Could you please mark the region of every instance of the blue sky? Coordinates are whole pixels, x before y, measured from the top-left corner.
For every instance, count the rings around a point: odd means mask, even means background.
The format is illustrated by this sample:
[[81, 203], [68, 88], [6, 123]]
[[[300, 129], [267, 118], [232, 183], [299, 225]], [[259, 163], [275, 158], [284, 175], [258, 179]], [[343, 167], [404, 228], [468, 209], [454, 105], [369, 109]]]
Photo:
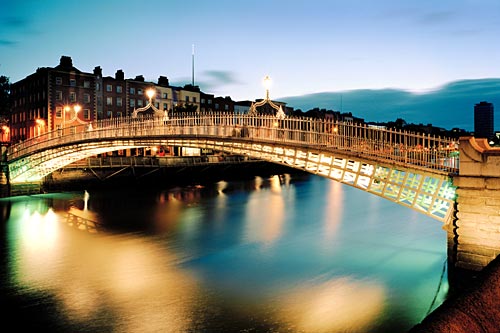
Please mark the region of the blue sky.
[[192, 45], [195, 45], [195, 82], [205, 92], [240, 100], [264, 98], [263, 77], [268, 74], [272, 77], [271, 98], [347, 90], [393, 88], [422, 93], [460, 79], [500, 78], [500, 0], [421, 0], [415, 1], [393, 0], [380, 1], [372, 0], [258, 0], [248, 1], [226, 0], [152, 0], [146, 1], [104, 0], [44, 0], [0, 0], [0, 75], [5, 75], [15, 82], [34, 72], [38, 67], [57, 66], [61, 55], [72, 56], [75, 67], [90, 73], [95, 66], [102, 66], [103, 74], [113, 76], [118, 69], [123, 69], [127, 78], [143, 74], [147, 80], [156, 81], [159, 75], [166, 75], [172, 84], [181, 85], [191, 82]]

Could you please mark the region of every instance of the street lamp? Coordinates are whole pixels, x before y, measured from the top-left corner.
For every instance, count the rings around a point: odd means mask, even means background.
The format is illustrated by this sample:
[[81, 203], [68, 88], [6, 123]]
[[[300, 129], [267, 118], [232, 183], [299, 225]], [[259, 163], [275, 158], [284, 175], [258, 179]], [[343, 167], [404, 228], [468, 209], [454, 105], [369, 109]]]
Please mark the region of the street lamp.
[[1, 141], [4, 142], [9, 142], [10, 140], [10, 128], [6, 125], [2, 125], [1, 129], [2, 131]]
[[267, 75], [266, 75], [263, 80], [263, 84], [266, 90], [266, 98], [261, 101], [252, 104], [250, 108], [249, 113], [251, 115], [257, 115], [257, 107], [259, 107], [265, 105], [266, 103], [270, 105], [275, 111], [276, 109], [276, 113], [275, 115], [278, 120], [280, 120], [284, 119], [286, 115], [285, 114], [283, 110], [281, 105], [279, 106], [277, 105], [273, 102], [272, 101], [269, 96], [269, 89], [271, 85], [271, 78]]
[[137, 118], [139, 112], [143, 112], [149, 109], [149, 108], [153, 109], [154, 113], [154, 116], [158, 118], [164, 116], [162, 117], [167, 117], [167, 121], [168, 120], [168, 116], [165, 111], [165, 113], [161, 111], [153, 105], [152, 100], [155, 97], [156, 93], [156, 89], [154, 88], [148, 88], [145, 92], [145, 93], [149, 100], [148, 104], [146, 106], [136, 109], [134, 107], [134, 111], [132, 113], [132, 118]]
[[[69, 105], [65, 105], [63, 109], [63, 123], [62, 127], [65, 128], [66, 118], [66, 112], [67, 112], [71, 111], [71, 107]], [[73, 106], [73, 109], [75, 113], [75, 116], [69, 121], [72, 122], [77, 118], [78, 113], [81, 109], [81, 105], [77, 104]]]
[[35, 120], [35, 121], [37, 125], [38, 131], [37, 136], [40, 136], [41, 134], [41, 127], [42, 129], [45, 125], [45, 121], [42, 119], [39, 118]]
[[149, 103], [151, 103], [152, 98], [156, 95], [156, 93], [155, 89], [151, 88], [150, 88], [146, 90], [146, 95], [147, 95], [149, 99]]

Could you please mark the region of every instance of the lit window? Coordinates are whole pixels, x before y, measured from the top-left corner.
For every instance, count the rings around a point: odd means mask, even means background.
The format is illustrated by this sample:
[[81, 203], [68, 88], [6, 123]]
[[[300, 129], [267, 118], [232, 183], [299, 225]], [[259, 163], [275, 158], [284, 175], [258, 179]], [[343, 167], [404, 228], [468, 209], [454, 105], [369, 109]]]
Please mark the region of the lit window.
[[112, 85], [111, 84], [107, 84], [106, 87], [106, 91], [108, 92], [112, 92]]

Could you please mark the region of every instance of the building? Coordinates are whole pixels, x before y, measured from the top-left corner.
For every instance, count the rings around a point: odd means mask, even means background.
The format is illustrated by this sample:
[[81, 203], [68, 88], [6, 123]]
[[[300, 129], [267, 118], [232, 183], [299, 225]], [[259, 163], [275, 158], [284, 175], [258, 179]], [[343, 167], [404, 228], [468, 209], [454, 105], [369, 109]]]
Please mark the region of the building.
[[477, 138], [481, 138], [492, 139], [494, 136], [494, 109], [493, 104], [483, 101], [475, 105], [474, 110], [474, 136]]
[[[166, 111], [170, 114], [177, 111], [200, 111], [201, 107], [202, 93], [198, 86], [187, 85], [183, 88], [170, 86], [166, 76], [160, 76], [157, 83], [147, 82], [141, 74], [132, 79], [126, 79], [123, 70], [117, 70], [114, 76], [103, 76], [101, 66], [96, 66], [92, 73], [84, 72], [73, 66], [71, 57], [61, 56], [59, 66], [38, 68], [36, 72], [17, 82], [12, 84], [11, 91], [12, 103], [9, 128], [9, 140], [14, 143], [34, 137], [50, 131], [59, 130], [61, 135], [71, 132], [88, 130], [94, 120], [113, 119], [131, 116], [134, 110], [145, 107], [149, 101], [146, 91], [150, 88], [154, 88], [156, 93], [152, 100], [156, 108], [162, 111]], [[2, 129], [2, 139], [7, 131]]]
[[11, 91], [12, 105], [10, 119], [10, 136], [11, 142], [18, 142], [54, 130], [61, 130], [61, 135], [63, 128], [71, 126], [73, 131], [83, 131], [88, 124], [97, 118], [96, 109], [96, 90], [97, 82], [95, 74], [83, 72], [73, 66], [71, 57], [61, 56], [59, 66], [38, 68], [35, 72], [24, 79], [12, 84]]

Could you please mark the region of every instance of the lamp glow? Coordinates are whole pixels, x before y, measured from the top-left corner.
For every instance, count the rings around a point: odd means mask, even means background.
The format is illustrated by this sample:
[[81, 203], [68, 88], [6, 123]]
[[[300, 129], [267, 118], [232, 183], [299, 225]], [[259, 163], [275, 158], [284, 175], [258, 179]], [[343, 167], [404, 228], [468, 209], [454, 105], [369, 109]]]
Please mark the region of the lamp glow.
[[146, 92], [146, 94], [150, 100], [154, 97], [156, 93], [155, 90], [150, 88], [151, 89], [147, 89]]

